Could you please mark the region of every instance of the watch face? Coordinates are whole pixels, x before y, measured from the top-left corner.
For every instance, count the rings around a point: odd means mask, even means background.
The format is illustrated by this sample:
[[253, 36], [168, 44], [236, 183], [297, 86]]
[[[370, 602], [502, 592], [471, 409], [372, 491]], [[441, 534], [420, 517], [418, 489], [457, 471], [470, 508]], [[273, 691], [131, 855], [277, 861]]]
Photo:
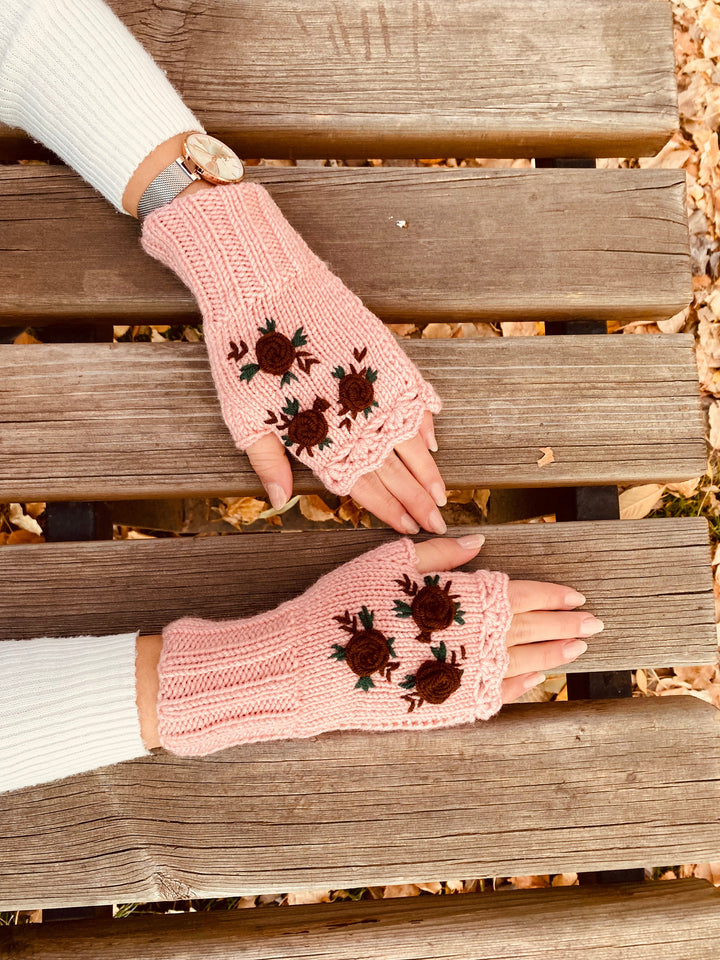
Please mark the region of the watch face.
[[218, 139], [203, 133], [193, 133], [186, 138], [185, 149], [187, 154], [202, 170], [202, 176], [212, 182], [221, 183], [231, 183], [240, 181], [244, 174], [244, 168], [242, 162], [232, 150]]

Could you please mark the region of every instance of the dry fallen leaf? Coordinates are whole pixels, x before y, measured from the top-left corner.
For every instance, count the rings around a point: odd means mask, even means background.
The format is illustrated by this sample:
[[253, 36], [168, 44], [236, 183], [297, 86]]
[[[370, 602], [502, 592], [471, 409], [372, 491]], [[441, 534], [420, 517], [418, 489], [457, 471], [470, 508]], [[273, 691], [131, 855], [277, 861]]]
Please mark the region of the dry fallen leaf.
[[630, 488], [621, 493], [619, 497], [620, 511], [620, 519], [625, 520], [631, 520], [640, 519], [646, 516], [654, 509], [660, 506], [662, 502], [662, 495], [665, 489], [665, 485], [659, 484], [647, 484]]
[[225, 499], [224, 506], [221, 510], [221, 519], [237, 528], [251, 523], [257, 520], [261, 513], [269, 507], [268, 502], [251, 497], [241, 497]]
[[333, 520], [338, 523], [341, 522], [335, 511], [328, 506], [320, 496], [313, 495], [301, 496], [299, 502], [299, 507], [302, 514], [308, 520], [319, 522]]
[[308, 890], [295, 893], [288, 893], [286, 901], [287, 905], [292, 906], [325, 903], [331, 902], [331, 891], [325, 890]]
[[8, 518], [13, 525], [34, 534], [38, 535], [42, 535], [42, 529], [40, 525], [34, 517], [28, 515], [24, 512], [20, 503], [10, 503], [8, 509]]
[[555, 458], [553, 450], [550, 446], [545, 448], [540, 448], [543, 455], [537, 462], [538, 467], [542, 467], [546, 466], [555, 462]]

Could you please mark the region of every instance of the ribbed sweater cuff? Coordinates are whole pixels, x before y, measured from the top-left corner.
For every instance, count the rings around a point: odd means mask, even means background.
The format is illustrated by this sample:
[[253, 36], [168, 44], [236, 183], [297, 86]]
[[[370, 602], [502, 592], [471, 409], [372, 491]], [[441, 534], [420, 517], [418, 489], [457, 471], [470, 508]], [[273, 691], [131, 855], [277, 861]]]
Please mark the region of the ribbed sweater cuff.
[[45, 638], [0, 642], [0, 793], [65, 777], [148, 754], [142, 742], [136, 705], [135, 656], [137, 633], [102, 637]]
[[121, 196], [140, 162], [157, 146], [180, 132], [205, 130], [203, 126], [185, 104], [162, 69], [103, 0], [5, 0], [0, 6], [0, 121], [21, 128], [55, 152], [124, 214]]

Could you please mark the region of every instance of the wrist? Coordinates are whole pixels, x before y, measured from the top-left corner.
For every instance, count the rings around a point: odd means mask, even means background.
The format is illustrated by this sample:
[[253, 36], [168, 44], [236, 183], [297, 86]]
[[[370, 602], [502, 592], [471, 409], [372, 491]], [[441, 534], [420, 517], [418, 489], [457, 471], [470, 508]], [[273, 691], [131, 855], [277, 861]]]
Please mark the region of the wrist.
[[[150, 183], [171, 163], [183, 154], [183, 145], [188, 134], [196, 131], [186, 131], [170, 138], [159, 145], [139, 164], [128, 183], [122, 198], [122, 204], [125, 210], [136, 218], [139, 201]], [[187, 187], [180, 191], [176, 196], [184, 196], [216, 186], [203, 178], [189, 182]]]
[[157, 706], [159, 685], [158, 672], [158, 665], [162, 649], [162, 637], [158, 635], [139, 635], [136, 642], [136, 701], [140, 726], [141, 737], [146, 748], [151, 749], [160, 746]]

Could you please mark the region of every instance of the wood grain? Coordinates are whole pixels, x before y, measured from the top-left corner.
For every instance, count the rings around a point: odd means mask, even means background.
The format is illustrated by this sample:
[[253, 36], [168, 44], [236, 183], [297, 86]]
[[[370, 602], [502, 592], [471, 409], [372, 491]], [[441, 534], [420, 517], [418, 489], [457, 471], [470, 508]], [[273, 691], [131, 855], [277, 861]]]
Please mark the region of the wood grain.
[[[211, 0], [202, 4], [110, 0], [113, 9], [162, 68], [206, 128], [249, 157], [648, 156], [661, 147], [678, 125], [670, 10], [663, 4], [641, 0], [469, 0], [457, 4], [438, 0], [260, 0]], [[7, 130], [12, 146], [18, 131]]]
[[183, 760], [164, 753], [0, 797], [0, 909], [253, 894], [317, 888], [330, 889], [463, 877], [513, 876], [709, 861], [717, 854], [720, 819], [720, 711], [691, 697], [660, 698], [509, 705], [488, 722], [430, 731], [328, 733], [317, 738], [249, 744], [197, 760]]
[[211, 960], [302, 960], [327, 956], [339, 960], [421, 960], [436, 956], [448, 960], [556, 960], [615, 960], [622, 955], [644, 960], [707, 960], [720, 938], [720, 893], [706, 881], [691, 879], [672, 882], [617, 884], [603, 887], [509, 890], [445, 897], [419, 897], [234, 911], [155, 916], [133, 916], [124, 920], [31, 924], [0, 929], [0, 952], [9, 960], [75, 960], [79, 957], [100, 957], [109, 960], [185, 960], [192, 955]]
[[[438, 464], [448, 487], [487, 486], [521, 487], [682, 480], [705, 473], [704, 429], [691, 335], [400, 341], [443, 399], [445, 408], [437, 418]], [[245, 456], [237, 451], [223, 422], [203, 344], [116, 344], [0, 345], [0, 500], [115, 499], [257, 493], [262, 489]], [[295, 492], [322, 492], [320, 481], [295, 462]], [[537, 464], [545, 447], [553, 448], [555, 462], [543, 468]]]
[[[177, 616], [194, 615], [215, 619], [255, 615], [299, 594], [330, 569], [395, 536], [389, 530], [233, 535], [221, 537], [32, 545], [0, 549], [0, 638], [112, 633], [122, 630], [157, 631]], [[574, 587], [588, 597], [587, 609], [605, 621], [605, 631], [591, 639], [589, 651], [567, 667], [568, 672], [662, 667], [716, 662], [717, 652], [707, 523], [701, 517], [636, 521], [606, 521], [553, 524], [482, 526], [487, 540], [478, 558], [468, 568], [502, 569], [513, 579], [547, 580]], [[467, 527], [455, 531], [456, 536], [469, 531]]]
[[[514, 170], [386, 168], [259, 168], [250, 168], [247, 179], [263, 183], [308, 244], [380, 318], [409, 322], [529, 319], [661, 319], [681, 311], [691, 300], [691, 279], [683, 172], [664, 170]], [[4, 213], [0, 244], [0, 323], [50, 323], [64, 319], [124, 323], [184, 323], [199, 321], [197, 303], [178, 278], [141, 249], [137, 221], [117, 215], [106, 201], [65, 167], [0, 167], [0, 204]]]

